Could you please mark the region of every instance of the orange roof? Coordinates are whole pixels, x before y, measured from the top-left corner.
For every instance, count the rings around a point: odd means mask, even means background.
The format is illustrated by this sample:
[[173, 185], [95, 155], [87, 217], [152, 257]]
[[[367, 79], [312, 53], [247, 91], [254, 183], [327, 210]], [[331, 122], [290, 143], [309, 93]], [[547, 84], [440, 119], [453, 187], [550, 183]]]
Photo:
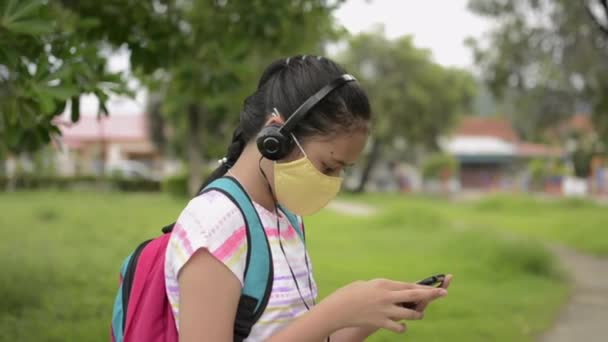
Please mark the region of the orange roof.
[[560, 147], [554, 147], [542, 144], [530, 143], [522, 142], [517, 144], [517, 155], [525, 157], [561, 157], [564, 152]]
[[482, 136], [499, 138], [507, 141], [514, 142], [521, 140], [510, 123], [506, 119], [493, 117], [488, 117], [466, 116], [461, 121], [453, 134], [460, 136]]

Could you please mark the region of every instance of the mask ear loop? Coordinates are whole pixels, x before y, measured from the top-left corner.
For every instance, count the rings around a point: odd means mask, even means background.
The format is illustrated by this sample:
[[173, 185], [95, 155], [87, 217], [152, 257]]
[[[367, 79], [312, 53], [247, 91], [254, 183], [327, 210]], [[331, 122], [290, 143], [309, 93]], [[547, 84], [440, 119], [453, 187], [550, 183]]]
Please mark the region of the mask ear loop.
[[274, 117], [281, 117], [281, 116], [276, 107], [273, 107], [273, 112], [270, 114]]
[[290, 134], [295, 143], [303, 154], [305, 158], [309, 159], [305, 151], [298, 140], [292, 132], [291, 134]]

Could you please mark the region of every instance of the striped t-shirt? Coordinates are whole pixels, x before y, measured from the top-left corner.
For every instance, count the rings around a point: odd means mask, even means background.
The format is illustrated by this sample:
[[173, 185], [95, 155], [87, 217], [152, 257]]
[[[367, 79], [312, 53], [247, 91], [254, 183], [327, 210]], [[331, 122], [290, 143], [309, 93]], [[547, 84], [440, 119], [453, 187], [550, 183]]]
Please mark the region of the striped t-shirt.
[[[179, 318], [179, 287], [177, 276], [181, 268], [198, 248], [206, 248], [214, 257], [227, 266], [243, 286], [247, 247], [245, 221], [236, 205], [223, 194], [217, 191], [210, 191], [192, 199], [178, 218], [167, 248], [165, 266], [166, 285], [168, 298], [172, 306], [177, 327]], [[270, 243], [274, 270], [273, 287], [267, 307], [257, 323], [253, 327], [249, 337], [244, 341], [262, 341], [271, 336], [299, 316], [304, 314], [307, 310], [297, 289], [285, 258], [286, 256], [298, 282], [303, 298], [310, 307], [317, 294], [317, 289], [312, 274], [309, 275], [305, 260], [308, 256], [303, 243], [287, 218], [281, 214], [279, 218], [281, 238], [285, 254], [281, 251], [278, 238], [277, 215], [254, 203], [257, 212], [261, 220]], [[312, 283], [309, 287], [309, 278]], [[312, 269], [309, 261], [308, 266]]]

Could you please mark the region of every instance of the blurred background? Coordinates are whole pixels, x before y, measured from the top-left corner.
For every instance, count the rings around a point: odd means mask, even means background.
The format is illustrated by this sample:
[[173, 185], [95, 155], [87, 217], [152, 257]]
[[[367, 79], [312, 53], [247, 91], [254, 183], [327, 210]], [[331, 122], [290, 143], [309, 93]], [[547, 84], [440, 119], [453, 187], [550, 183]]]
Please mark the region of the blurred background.
[[244, 98], [252, 92], [264, 67], [273, 60], [297, 54], [328, 56], [342, 64], [367, 89], [375, 116], [372, 135], [359, 164], [347, 172], [343, 194], [327, 209], [309, 219], [309, 246], [323, 296], [353, 280], [385, 277], [414, 281], [434, 273], [452, 272], [456, 278], [448, 299], [431, 307], [424, 322], [413, 322], [405, 338], [381, 331], [371, 341], [417, 340], [496, 341], [605, 341], [608, 314], [608, 45], [608, 0], [343, 0], [106, 0], [0, 0], [0, 231], [5, 237], [0, 245], [0, 341], [103, 341], [109, 339], [109, 322], [121, 262], [140, 241], [159, 234], [162, 226], [173, 221], [226, 151]]

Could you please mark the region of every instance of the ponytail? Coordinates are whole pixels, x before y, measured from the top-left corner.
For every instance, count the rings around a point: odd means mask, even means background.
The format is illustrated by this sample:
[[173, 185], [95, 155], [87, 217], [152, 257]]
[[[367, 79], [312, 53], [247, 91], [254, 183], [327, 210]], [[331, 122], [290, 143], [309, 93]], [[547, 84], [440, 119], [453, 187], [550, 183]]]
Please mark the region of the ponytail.
[[239, 125], [233, 134], [232, 141], [227, 150], [227, 154], [224, 158], [220, 160], [220, 164], [208, 177], [204, 182], [197, 193], [199, 193], [209, 184], [215, 180], [220, 178], [225, 175], [228, 171], [236, 162], [242, 153], [247, 143], [243, 136], [243, 131]]

